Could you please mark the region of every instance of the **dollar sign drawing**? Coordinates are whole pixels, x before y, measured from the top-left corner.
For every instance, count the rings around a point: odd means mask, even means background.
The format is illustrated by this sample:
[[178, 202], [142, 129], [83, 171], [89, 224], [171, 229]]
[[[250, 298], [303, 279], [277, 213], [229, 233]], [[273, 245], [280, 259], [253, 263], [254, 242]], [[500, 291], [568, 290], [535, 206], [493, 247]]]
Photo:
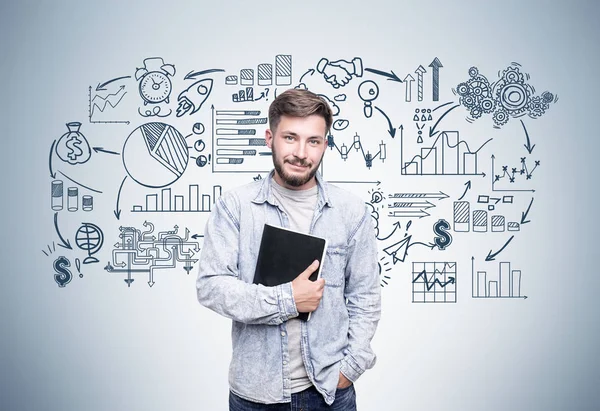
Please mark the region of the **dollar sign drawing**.
[[449, 233], [450, 226], [448, 222], [444, 219], [440, 219], [434, 224], [433, 229], [436, 236], [434, 240], [435, 245], [437, 246], [439, 250], [443, 250], [447, 247], [452, 243], [452, 237]]
[[55, 280], [59, 286], [59, 287], [63, 287], [71, 281], [72, 277], [70, 270], [65, 267], [70, 267], [71, 265], [70, 261], [64, 256], [60, 256], [53, 262], [54, 270], [58, 273], [53, 276]]
[[78, 137], [77, 134], [73, 134], [67, 141], [65, 145], [69, 150], [70, 151], [66, 154], [72, 161], [76, 160], [79, 156], [83, 155], [83, 152], [79, 146], [82, 142]]

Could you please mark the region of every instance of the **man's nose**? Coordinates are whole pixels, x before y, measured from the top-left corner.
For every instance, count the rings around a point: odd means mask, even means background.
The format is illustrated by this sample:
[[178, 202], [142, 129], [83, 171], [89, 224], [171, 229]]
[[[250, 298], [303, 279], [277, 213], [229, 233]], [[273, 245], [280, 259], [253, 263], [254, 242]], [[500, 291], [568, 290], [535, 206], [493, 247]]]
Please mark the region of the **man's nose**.
[[305, 159], [307, 156], [307, 152], [305, 143], [301, 142], [300, 142], [296, 145], [295, 154], [294, 152], [295, 157], [302, 159]]

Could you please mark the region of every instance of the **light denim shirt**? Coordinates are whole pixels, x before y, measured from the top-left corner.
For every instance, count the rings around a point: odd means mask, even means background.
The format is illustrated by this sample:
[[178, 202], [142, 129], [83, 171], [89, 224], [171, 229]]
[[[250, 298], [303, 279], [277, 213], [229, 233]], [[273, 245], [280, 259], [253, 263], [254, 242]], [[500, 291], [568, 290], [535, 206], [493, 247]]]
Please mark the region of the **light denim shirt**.
[[[245, 399], [261, 403], [282, 403], [291, 401], [289, 360], [286, 320], [298, 316], [290, 282], [274, 287], [252, 284], [264, 223], [289, 228], [289, 217], [280, 209], [272, 191], [273, 170], [267, 178], [225, 193], [217, 200], [207, 223], [196, 286], [198, 299], [201, 304], [232, 320], [232, 358], [229, 371], [229, 382], [232, 392]], [[375, 365], [376, 357], [370, 345], [380, 317], [381, 299], [375, 230], [368, 209], [359, 198], [348, 192], [323, 181], [317, 172], [318, 198], [310, 230], [310, 234], [327, 239], [328, 245], [321, 274], [325, 281], [324, 293], [319, 305], [308, 322], [302, 322], [301, 345], [303, 358], [309, 378], [328, 404], [333, 403], [340, 372], [353, 382], [365, 371]]]

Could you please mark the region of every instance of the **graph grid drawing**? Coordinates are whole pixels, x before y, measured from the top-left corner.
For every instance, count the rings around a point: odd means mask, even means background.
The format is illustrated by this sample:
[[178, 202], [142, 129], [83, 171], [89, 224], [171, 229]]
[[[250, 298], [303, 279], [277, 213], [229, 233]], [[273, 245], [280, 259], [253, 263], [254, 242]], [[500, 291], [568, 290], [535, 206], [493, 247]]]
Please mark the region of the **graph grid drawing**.
[[147, 194], [145, 205], [134, 205], [131, 212], [211, 212], [211, 206], [221, 194], [223, 188], [218, 185], [213, 186], [213, 190], [212, 194], [200, 194], [199, 189], [199, 185], [189, 185], [188, 198], [186, 201], [185, 195], [172, 195], [171, 188], [162, 189], [160, 193]]
[[528, 298], [521, 295], [521, 270], [511, 270], [511, 262], [499, 262], [499, 270], [497, 275], [491, 275], [486, 271], [475, 271], [474, 266], [472, 269], [472, 298]]
[[460, 136], [458, 131], [447, 131], [439, 134], [431, 147], [422, 147], [419, 154], [414, 156], [410, 161], [405, 162], [401, 150], [401, 175], [483, 175], [479, 170], [478, 161], [478, 153], [489, 140], [484, 143], [476, 151], [471, 151], [467, 143], [460, 140]]
[[457, 266], [456, 262], [412, 262], [412, 303], [457, 303], [456, 284]]

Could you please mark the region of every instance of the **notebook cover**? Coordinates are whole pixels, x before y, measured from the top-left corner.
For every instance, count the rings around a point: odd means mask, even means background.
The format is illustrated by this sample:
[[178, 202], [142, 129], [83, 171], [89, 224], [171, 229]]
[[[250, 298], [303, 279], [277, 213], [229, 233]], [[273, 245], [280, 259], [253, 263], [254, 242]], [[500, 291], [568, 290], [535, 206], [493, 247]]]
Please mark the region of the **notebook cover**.
[[[300, 274], [315, 260], [319, 260], [319, 268], [309, 277], [312, 282], [319, 278], [326, 249], [326, 239], [286, 229], [265, 224], [260, 245], [253, 283], [268, 286], [275, 286], [292, 281]], [[299, 318], [308, 320], [310, 313], [300, 313]]]

